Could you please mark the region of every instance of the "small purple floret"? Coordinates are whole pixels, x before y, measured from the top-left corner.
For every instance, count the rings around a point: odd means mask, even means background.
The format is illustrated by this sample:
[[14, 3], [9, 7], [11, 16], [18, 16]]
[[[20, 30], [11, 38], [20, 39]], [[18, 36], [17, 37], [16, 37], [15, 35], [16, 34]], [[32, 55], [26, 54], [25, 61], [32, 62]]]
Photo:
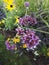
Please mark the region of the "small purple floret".
[[27, 15], [19, 19], [19, 21], [20, 25], [25, 26], [33, 25], [37, 24], [37, 22], [36, 18], [35, 18], [31, 16]]
[[25, 2], [24, 5], [25, 7], [29, 7], [30, 3], [29, 5], [29, 2]]
[[8, 50], [14, 50], [15, 46], [14, 44], [12, 45], [10, 45], [9, 41], [6, 41], [5, 43], [7, 51]]

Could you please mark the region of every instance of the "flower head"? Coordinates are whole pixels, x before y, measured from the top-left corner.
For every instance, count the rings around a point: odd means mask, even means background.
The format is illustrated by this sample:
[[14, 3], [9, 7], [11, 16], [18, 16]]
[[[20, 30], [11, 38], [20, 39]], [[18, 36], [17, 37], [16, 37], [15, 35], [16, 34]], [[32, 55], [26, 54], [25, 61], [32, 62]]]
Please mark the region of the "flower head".
[[15, 37], [13, 38], [8, 38], [5, 43], [7, 50], [16, 50], [17, 46], [16, 47], [16, 43], [20, 43], [20, 38], [19, 37]]
[[24, 6], [27, 7], [29, 7], [29, 2], [24, 2]]
[[15, 9], [15, 4], [7, 4], [6, 7], [7, 10], [11, 11]]
[[26, 15], [28, 16], [25, 16], [19, 19], [19, 21], [20, 25], [25, 26], [27, 26], [37, 24], [36, 18], [30, 17], [32, 16]]
[[16, 28], [16, 31], [18, 35], [23, 35], [24, 33], [24, 29], [22, 28]]
[[0, 20], [0, 28], [4, 28], [5, 24], [4, 26], [5, 21], [4, 20]]
[[7, 50], [14, 50], [15, 49], [15, 45], [14, 44], [10, 44], [9, 40], [8, 42], [7, 40], [5, 43]]
[[23, 47], [23, 48], [27, 48], [27, 46], [24, 42]]
[[18, 38], [14, 38], [13, 41], [15, 44], [20, 42], [20, 39]]
[[20, 28], [15, 30], [17, 31], [17, 34], [21, 36], [22, 43], [25, 43], [23, 47], [25, 47], [29, 49], [33, 49], [34, 48], [39, 44], [39, 40], [40, 40], [38, 36], [36, 35], [34, 31], [28, 29], [24, 30]]
[[17, 17], [16, 19], [16, 23], [19, 23], [19, 19]]
[[[26, 42], [27, 47], [31, 49], [35, 48], [39, 43], [39, 37], [35, 35], [36, 34], [32, 31], [30, 31], [25, 35], [24, 35], [22, 39], [25, 44]], [[26, 31], [27, 31], [27, 30], [26, 29]]]
[[20, 23], [19, 22], [19, 17], [17, 15], [15, 18], [16, 20], [14, 24]]

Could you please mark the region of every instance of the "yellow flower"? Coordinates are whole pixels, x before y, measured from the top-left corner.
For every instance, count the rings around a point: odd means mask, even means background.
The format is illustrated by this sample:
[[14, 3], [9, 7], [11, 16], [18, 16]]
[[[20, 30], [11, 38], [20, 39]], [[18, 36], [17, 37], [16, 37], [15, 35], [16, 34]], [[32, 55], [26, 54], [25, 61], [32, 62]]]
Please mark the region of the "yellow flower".
[[15, 9], [15, 4], [7, 4], [6, 7], [6, 9], [10, 11]]
[[49, 47], [47, 50], [47, 56], [49, 56]]
[[2, 21], [3, 25], [5, 22], [3, 19]]
[[49, 47], [47, 50], [49, 51]]
[[2, 24], [1, 20], [0, 22], [0, 26]]
[[4, 24], [4, 22], [6, 21], [2, 20], [0, 21], [0, 25]]
[[27, 45], [25, 44], [23, 44], [23, 48], [27, 48]]
[[16, 19], [16, 23], [19, 23], [19, 19], [17, 17]]
[[49, 56], [49, 52], [47, 52], [47, 56]]
[[20, 39], [18, 38], [14, 38], [13, 41], [15, 44], [20, 42]]
[[16, 20], [14, 24], [20, 23], [19, 22], [19, 18], [18, 20], [19, 17], [18, 16], [14, 18], [16, 19]]
[[8, 4], [11, 4], [15, 1], [13, 0], [3, 0], [4, 2]]
[[10, 41], [10, 38], [8, 38], [7, 41]]

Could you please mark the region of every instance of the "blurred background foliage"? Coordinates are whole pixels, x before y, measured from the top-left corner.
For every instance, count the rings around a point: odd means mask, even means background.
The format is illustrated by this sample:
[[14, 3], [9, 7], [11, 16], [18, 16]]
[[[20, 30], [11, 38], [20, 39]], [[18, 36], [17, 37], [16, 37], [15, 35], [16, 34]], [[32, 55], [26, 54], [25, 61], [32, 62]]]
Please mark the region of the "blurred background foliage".
[[[15, 21], [13, 19], [10, 19], [10, 20], [8, 19], [10, 15], [12, 17], [15, 15], [15, 16], [18, 15], [18, 16], [23, 16], [25, 14], [25, 7], [24, 7], [24, 3], [25, 1], [29, 1], [30, 4], [29, 10], [28, 10], [28, 14], [30, 14], [30, 12], [34, 12], [35, 14], [36, 12], [38, 13], [37, 15], [37, 17], [45, 13], [47, 14], [44, 18], [42, 18], [42, 20], [46, 21], [46, 24], [48, 24], [49, 23], [49, 0], [15, 0], [15, 3], [16, 3], [16, 11], [13, 12], [9, 12], [7, 13], [5, 10], [7, 17], [6, 17], [7, 18], [6, 21], [7, 23], [5, 23], [5, 26], [7, 30], [8, 27], [10, 29], [15, 26], [13, 26], [13, 23], [11, 24], [11, 22], [8, 22], [12, 20], [12, 21]], [[6, 50], [6, 48], [5, 48], [5, 43], [4, 43], [5, 41], [4, 41], [4, 36], [0, 33], [0, 65], [31, 65], [31, 63], [30, 63], [29, 58], [26, 55], [22, 55], [21, 57], [18, 56], [18, 54], [11, 53], [11, 52]], [[0, 6], [2, 6], [3, 4], [2, 0], [0, 0]], [[41, 13], [39, 14], [39, 12]], [[11, 14], [9, 15], [9, 14]], [[47, 18], [47, 19], [46, 18]], [[46, 19], [46, 20], [45, 20]]]
[[24, 54], [25, 55], [19, 56], [18, 54], [14, 54], [11, 50], [11, 52], [7, 50], [6, 51], [5, 45], [4, 41], [5, 43], [4, 38], [4, 37], [1, 33], [0, 35], [0, 65], [27, 65], [25, 64], [30, 65], [31, 64], [28, 57]]

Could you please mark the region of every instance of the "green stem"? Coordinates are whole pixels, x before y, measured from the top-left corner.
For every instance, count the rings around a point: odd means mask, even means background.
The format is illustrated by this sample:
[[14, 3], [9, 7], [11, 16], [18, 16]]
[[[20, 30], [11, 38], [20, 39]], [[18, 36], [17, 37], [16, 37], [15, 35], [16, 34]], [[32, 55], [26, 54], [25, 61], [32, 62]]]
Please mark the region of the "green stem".
[[25, 17], [28, 13], [28, 9], [30, 8], [26, 8], [26, 10]]
[[[39, 32], [47, 34], [49, 34], [49, 32], [48, 32], [41, 30], [36, 29], [32, 28], [27, 28], [38, 32]], [[26, 27], [22, 27], [25, 28], [26, 30]]]
[[41, 30], [36, 29], [32, 28], [32, 30], [37, 31], [42, 33], [49, 34], [49, 32], [48, 32]]
[[49, 26], [49, 25], [47, 21], [42, 18], [42, 16], [40, 16], [42, 20], [47, 26], [48, 28]]

